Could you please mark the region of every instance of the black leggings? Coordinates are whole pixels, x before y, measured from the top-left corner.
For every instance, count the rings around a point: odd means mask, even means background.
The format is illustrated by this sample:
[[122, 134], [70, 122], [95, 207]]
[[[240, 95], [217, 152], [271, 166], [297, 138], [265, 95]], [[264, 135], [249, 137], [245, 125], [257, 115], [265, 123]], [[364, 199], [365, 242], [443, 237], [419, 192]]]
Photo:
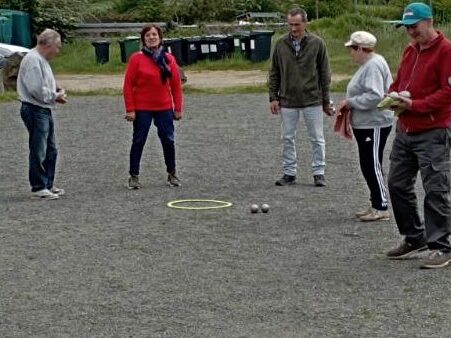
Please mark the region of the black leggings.
[[370, 200], [373, 208], [379, 210], [387, 210], [388, 205], [387, 194], [382, 168], [383, 154], [387, 139], [392, 127], [391, 126], [382, 128], [378, 127], [367, 129], [352, 129], [358, 145], [360, 166], [363, 175], [370, 191]]

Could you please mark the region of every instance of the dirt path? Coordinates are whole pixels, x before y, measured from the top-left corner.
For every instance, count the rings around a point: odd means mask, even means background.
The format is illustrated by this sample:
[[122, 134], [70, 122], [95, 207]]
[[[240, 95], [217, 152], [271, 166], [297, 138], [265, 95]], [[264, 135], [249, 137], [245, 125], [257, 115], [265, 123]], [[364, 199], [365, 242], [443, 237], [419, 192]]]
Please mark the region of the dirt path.
[[[258, 70], [246, 71], [232, 71], [186, 71], [186, 75], [188, 79], [187, 84], [195, 88], [235, 87], [238, 86], [251, 86], [263, 84], [267, 82], [267, 72]], [[68, 90], [87, 91], [101, 89], [118, 89], [122, 88], [123, 74], [117, 75], [61, 75], [56, 77], [60, 85]], [[347, 78], [346, 74], [333, 76], [333, 81], [339, 81]]]

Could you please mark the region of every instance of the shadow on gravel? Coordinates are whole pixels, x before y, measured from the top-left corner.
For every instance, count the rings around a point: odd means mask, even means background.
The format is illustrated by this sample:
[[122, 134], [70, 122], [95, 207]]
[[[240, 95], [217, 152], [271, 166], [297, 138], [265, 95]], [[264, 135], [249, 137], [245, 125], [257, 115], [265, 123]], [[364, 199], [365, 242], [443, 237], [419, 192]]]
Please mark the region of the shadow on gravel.
[[[281, 148], [279, 119], [269, 115], [266, 95], [198, 95], [186, 97], [186, 117], [177, 124], [177, 161], [183, 186], [177, 189], [167, 187], [161, 149], [153, 127], [144, 154], [141, 171], [142, 189], [134, 192], [126, 189], [131, 126], [123, 120], [123, 105], [120, 97], [77, 97], [55, 112], [59, 158], [56, 183], [67, 191], [59, 201], [31, 201], [27, 179], [27, 136], [18, 113], [18, 103], [1, 106], [0, 219], [0, 336], [9, 337], [297, 337], [448, 337], [451, 329], [449, 288], [450, 270], [421, 272], [416, 261], [387, 261], [382, 253], [400, 240], [393, 221], [364, 224], [352, 218], [356, 209], [367, 203], [368, 193], [358, 168], [356, 145], [333, 134], [330, 119], [325, 119], [327, 150], [327, 188], [315, 188], [309, 171], [310, 151], [303, 124], [298, 142], [299, 184], [291, 187], [275, 187], [274, 182], [281, 175], [280, 160]], [[166, 205], [170, 200], [204, 198], [233, 202], [233, 206], [225, 209], [198, 211], [170, 209]], [[250, 214], [249, 207], [253, 203], [270, 205], [269, 213]]]

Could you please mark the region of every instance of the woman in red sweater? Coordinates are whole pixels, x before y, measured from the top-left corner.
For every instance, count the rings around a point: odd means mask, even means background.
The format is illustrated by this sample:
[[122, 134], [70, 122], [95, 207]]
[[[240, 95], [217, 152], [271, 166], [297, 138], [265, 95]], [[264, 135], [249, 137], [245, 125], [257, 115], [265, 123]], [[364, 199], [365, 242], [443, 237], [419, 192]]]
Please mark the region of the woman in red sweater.
[[180, 186], [180, 182], [176, 175], [174, 119], [179, 120], [183, 117], [182, 108], [183, 102], [181, 81], [176, 60], [172, 55], [164, 51], [162, 46], [163, 36], [161, 28], [155, 25], [145, 25], [141, 32], [142, 49], [131, 56], [126, 70], [123, 88], [123, 92], [126, 111], [125, 119], [133, 122], [133, 138], [130, 152], [129, 189], [139, 189], [141, 186], [139, 182], [139, 175], [140, 161], [152, 120], [157, 128], [159, 137], [162, 145], [166, 168], [168, 175], [167, 182], [169, 186]]

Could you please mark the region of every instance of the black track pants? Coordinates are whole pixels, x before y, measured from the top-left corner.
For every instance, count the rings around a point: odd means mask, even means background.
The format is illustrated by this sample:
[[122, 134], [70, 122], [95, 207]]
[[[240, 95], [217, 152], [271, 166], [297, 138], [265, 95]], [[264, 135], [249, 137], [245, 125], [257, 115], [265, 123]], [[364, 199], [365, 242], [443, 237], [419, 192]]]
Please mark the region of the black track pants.
[[378, 127], [369, 129], [352, 129], [358, 145], [360, 165], [361, 170], [370, 191], [370, 200], [373, 208], [379, 210], [387, 210], [388, 202], [388, 197], [382, 169], [383, 154], [388, 136], [391, 130], [391, 126], [382, 128]]

